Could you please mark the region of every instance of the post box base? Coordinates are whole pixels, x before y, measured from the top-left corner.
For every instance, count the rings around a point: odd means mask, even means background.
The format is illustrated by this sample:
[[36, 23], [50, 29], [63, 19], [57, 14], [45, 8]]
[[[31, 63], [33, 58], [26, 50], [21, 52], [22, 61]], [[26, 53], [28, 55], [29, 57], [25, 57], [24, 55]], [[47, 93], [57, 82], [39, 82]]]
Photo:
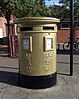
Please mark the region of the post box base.
[[42, 89], [51, 87], [56, 84], [57, 78], [57, 73], [51, 74], [53, 75], [41, 76], [31, 76], [23, 75], [19, 73], [18, 79], [19, 81], [19, 85], [22, 87], [33, 89]]

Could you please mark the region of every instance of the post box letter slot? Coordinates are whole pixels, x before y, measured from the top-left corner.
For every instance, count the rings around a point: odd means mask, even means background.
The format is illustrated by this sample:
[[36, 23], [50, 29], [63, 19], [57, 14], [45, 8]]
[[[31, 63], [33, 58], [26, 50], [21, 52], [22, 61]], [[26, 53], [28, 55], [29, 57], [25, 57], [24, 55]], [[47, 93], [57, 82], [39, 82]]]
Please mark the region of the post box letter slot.
[[31, 27], [20, 27], [20, 31], [32, 31], [34, 29]]
[[54, 30], [54, 27], [43, 27], [43, 30]]

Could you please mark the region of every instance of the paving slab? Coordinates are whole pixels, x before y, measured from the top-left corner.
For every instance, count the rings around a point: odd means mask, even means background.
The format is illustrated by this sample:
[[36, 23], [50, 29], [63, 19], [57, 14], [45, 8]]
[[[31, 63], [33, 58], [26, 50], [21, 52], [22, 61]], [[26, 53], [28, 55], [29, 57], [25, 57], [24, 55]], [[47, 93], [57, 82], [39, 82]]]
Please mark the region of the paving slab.
[[69, 87], [66, 83], [66, 82], [63, 78], [62, 76], [58, 76], [57, 80], [58, 78], [58, 80], [56, 85], [50, 88], [44, 89], [35, 90], [33, 89], [22, 88], [17, 86], [9, 85], [8, 86], [4, 94], [2, 99], [11, 99], [9, 98], [14, 99], [14, 98], [17, 99], [53, 99], [51, 98], [56, 99], [68, 99], [69, 96], [69, 99], [75, 99], [75, 97]]
[[78, 55], [74, 55], [74, 74], [73, 76], [69, 76], [70, 68], [70, 57], [67, 53], [67, 55], [63, 54], [58, 54], [57, 57], [57, 84], [50, 88], [33, 90], [35, 89], [30, 89], [19, 87], [18, 82], [18, 60], [16, 57], [15, 59], [9, 58], [5, 57], [7, 58], [0, 57], [0, 99], [79, 99], [79, 57]]

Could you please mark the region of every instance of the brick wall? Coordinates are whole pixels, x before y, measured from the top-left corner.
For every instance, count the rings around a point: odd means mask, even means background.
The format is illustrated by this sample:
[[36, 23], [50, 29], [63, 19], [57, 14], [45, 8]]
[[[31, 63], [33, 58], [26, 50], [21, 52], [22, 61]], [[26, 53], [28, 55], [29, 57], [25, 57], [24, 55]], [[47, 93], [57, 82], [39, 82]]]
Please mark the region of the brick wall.
[[69, 40], [69, 38], [68, 38], [70, 35], [70, 30], [68, 29], [58, 29], [57, 36], [57, 43], [64, 43], [64, 42]]
[[[76, 30], [75, 31], [75, 41], [77, 37], [78, 39], [79, 37], [79, 29], [78, 29]], [[78, 40], [79, 42], [79, 39]]]
[[[70, 22], [68, 21], [60, 21], [62, 22], [58, 24], [58, 28], [57, 37], [57, 43], [63, 43], [67, 41], [69, 41], [70, 34]], [[79, 38], [79, 22], [77, 20], [74, 25], [75, 26], [74, 33], [74, 38], [76, 41], [76, 38]], [[69, 28], [68, 26], [68, 28], [61, 28], [61, 24], [64, 23], [68, 23]], [[79, 42], [79, 39], [78, 40]]]

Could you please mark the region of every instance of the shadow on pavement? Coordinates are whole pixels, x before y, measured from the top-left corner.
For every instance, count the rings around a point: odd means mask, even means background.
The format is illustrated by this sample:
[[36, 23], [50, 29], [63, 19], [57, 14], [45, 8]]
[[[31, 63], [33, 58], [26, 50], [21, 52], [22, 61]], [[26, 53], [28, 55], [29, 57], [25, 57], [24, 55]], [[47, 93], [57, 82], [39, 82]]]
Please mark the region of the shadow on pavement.
[[60, 75], [70, 76], [70, 74], [60, 73], [56, 73]]
[[70, 51], [58, 50], [57, 49], [57, 54], [70, 54]]
[[[0, 72], [0, 83], [11, 85], [16, 86], [22, 87], [19, 82], [18, 75], [20, 74], [13, 72], [1, 71]], [[69, 74], [61, 73], [56, 73], [60, 75], [71, 76]]]
[[[63, 50], [57, 50], [57, 54], [62, 54], [65, 55], [63, 54], [68, 55], [70, 54], [70, 51], [68, 49], [67, 51]], [[78, 55], [79, 53], [79, 51], [73, 51], [74, 56], [75, 55]]]
[[18, 73], [13, 72], [1, 71], [0, 72], [0, 83], [5, 83], [10, 85], [19, 86], [18, 79]]

